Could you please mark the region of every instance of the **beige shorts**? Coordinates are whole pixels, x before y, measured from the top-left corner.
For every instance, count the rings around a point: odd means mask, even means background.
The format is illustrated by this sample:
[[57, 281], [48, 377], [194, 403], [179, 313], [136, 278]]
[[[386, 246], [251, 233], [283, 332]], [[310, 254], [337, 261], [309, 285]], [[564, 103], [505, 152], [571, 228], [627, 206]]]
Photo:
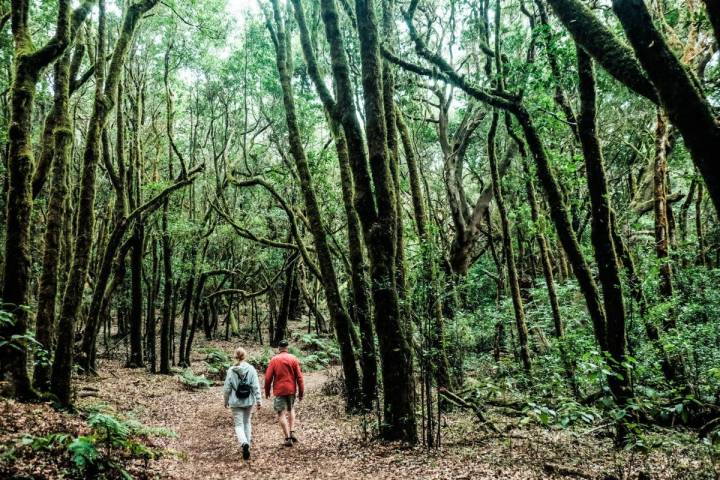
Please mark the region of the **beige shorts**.
[[274, 397], [273, 403], [273, 407], [276, 412], [289, 411], [294, 407], [295, 399], [295, 395], [289, 395], [285, 396], [278, 396]]

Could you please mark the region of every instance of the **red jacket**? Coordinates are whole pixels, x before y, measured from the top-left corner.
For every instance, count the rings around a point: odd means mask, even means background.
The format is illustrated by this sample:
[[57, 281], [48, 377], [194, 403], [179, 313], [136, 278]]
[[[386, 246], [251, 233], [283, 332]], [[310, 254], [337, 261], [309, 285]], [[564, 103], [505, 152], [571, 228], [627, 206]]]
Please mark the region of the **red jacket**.
[[304, 394], [304, 380], [298, 359], [293, 355], [286, 352], [281, 352], [272, 358], [265, 373], [264, 382], [265, 395], [269, 398], [271, 386], [274, 396], [284, 396], [297, 394], [300, 399]]

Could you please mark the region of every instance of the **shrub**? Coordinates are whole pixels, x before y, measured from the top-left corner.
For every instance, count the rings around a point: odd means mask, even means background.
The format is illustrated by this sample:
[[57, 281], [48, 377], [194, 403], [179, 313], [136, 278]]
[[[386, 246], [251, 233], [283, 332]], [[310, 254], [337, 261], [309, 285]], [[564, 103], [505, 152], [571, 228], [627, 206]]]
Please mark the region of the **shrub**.
[[52, 463], [60, 468], [63, 463], [70, 465], [69, 469], [65, 466], [65, 471], [69, 478], [118, 478], [131, 479], [135, 477], [125, 467], [134, 460], [144, 460], [146, 469], [148, 461], [156, 459], [161, 455], [161, 451], [149, 446], [145, 441], [151, 436], [175, 434], [165, 429], [152, 429], [135, 420], [123, 420], [112, 414], [108, 413], [105, 407], [98, 409], [91, 407], [92, 412], [87, 419], [87, 423], [90, 428], [90, 434], [74, 436], [66, 432], [56, 432], [41, 436], [25, 435], [18, 445], [5, 451], [2, 456], [3, 463], [19, 462], [23, 457], [27, 459], [28, 450], [38, 454], [43, 453], [52, 457]]
[[203, 350], [206, 354], [205, 362], [207, 366], [208, 373], [212, 379], [223, 380], [227, 369], [232, 366], [232, 362], [228, 354], [223, 350], [213, 347], [209, 347]]
[[332, 340], [321, 337], [313, 333], [301, 335], [300, 340], [305, 350], [313, 352], [305, 356], [300, 350], [292, 351], [299, 359], [304, 369], [311, 371], [323, 369], [333, 364], [339, 363], [340, 357], [339, 347]]
[[245, 360], [249, 363], [259, 371], [263, 371], [268, 367], [269, 362], [273, 355], [273, 352], [269, 348], [265, 348], [261, 354], [257, 356], [249, 358]]
[[187, 389], [192, 390], [196, 390], [205, 389], [211, 387], [212, 383], [203, 375], [195, 375], [191, 369], [185, 369], [179, 376], [180, 381]]

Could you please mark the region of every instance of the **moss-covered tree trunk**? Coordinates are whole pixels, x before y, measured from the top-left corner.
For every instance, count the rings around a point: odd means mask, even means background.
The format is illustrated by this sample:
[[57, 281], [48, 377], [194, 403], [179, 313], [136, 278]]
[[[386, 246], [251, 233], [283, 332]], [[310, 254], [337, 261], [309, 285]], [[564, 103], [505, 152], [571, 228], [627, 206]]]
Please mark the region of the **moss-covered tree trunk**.
[[[13, 315], [13, 323], [0, 329], [0, 336], [10, 340], [15, 335], [25, 335], [27, 331], [27, 298], [30, 279], [30, 233], [32, 202], [32, 176], [34, 165], [33, 149], [31, 136], [36, 85], [43, 70], [65, 52], [71, 40], [71, 29], [74, 24], [80, 25], [89, 12], [91, 2], [84, 2], [71, 14], [69, 0], [58, 1], [57, 27], [54, 35], [42, 48], [34, 49], [29, 28], [29, 11], [32, 3], [27, 0], [13, 1], [10, 15], [14, 53], [10, 91], [10, 118], [8, 132], [8, 186], [6, 204], [4, 262], [2, 298], [6, 309]], [[27, 369], [27, 352], [24, 346], [6, 345], [0, 348], [0, 377], [11, 374], [17, 397], [21, 399], [34, 399], [37, 395], [31, 385]]]
[[359, 325], [361, 349], [360, 364], [362, 372], [362, 407], [367, 411], [371, 410], [373, 403], [377, 398], [377, 363], [374, 332], [367, 280], [367, 268], [363, 251], [361, 225], [353, 203], [353, 182], [347, 143], [341, 126], [336, 102], [326, 85], [318, 67], [301, 1], [293, 0], [295, 16], [299, 29], [301, 45], [309, 73], [328, 116], [328, 124], [333, 135], [340, 171], [343, 203], [347, 219], [348, 244], [351, 280], [353, 293], [352, 314], [354, 321]]
[[596, 96], [595, 77], [592, 58], [579, 46], [577, 52], [580, 102], [581, 110], [578, 119], [578, 130], [584, 156], [588, 189], [591, 203], [591, 239], [602, 287], [607, 326], [607, 349], [611, 356], [610, 368], [617, 374], [608, 376], [608, 383], [615, 399], [620, 406], [624, 406], [632, 395], [632, 384], [627, 364], [625, 314], [623, 291], [619, 273], [618, 260], [612, 237], [612, 226], [610, 200], [600, 144], [597, 134], [596, 113]]
[[363, 251], [361, 225], [353, 204], [353, 186], [352, 177], [345, 138], [339, 124], [335, 123], [332, 127], [334, 134], [336, 148], [341, 176], [343, 199], [348, 225], [348, 244], [353, 294], [352, 312], [354, 320], [359, 325], [361, 346], [360, 366], [362, 371], [362, 404], [365, 411], [370, 411], [377, 396], [377, 355], [375, 343], [375, 335], [372, 317], [372, 309], [368, 287], [367, 267]]
[[[163, 282], [163, 299], [162, 318], [160, 330], [160, 347], [159, 374], [171, 374], [170, 368], [172, 361], [172, 326], [175, 321], [172, 308], [174, 291], [173, 286], [172, 256], [173, 252], [171, 238], [168, 230], [169, 198], [163, 202], [161, 226], [162, 232]], [[164, 61], [164, 82], [166, 93], [166, 125], [168, 140], [168, 178], [173, 179], [173, 149], [171, 143], [173, 136], [173, 100], [169, 80], [169, 66], [172, 47], [172, 41], [168, 47]]]
[[115, 102], [115, 96], [121, 71], [136, 28], [143, 15], [156, 4], [159, 0], [145, 0], [131, 5], [126, 12], [113, 52], [106, 78], [105, 71], [105, 0], [98, 0], [99, 10], [99, 29], [95, 71], [96, 87], [93, 111], [89, 121], [81, 171], [80, 196], [77, 229], [75, 237], [73, 260], [63, 298], [59, 322], [59, 333], [52, 375], [52, 390], [63, 405], [71, 402], [71, 381], [73, 357], [72, 347], [76, 319], [82, 302], [85, 279], [89, 267], [90, 251], [93, 239], [94, 218], [95, 182], [97, 164], [101, 158], [101, 135], [106, 125]]
[[697, 265], [707, 266], [706, 247], [706, 241], [703, 223], [703, 206], [704, 188], [702, 184], [699, 184], [697, 190], [697, 194], [695, 202], [695, 226], [697, 242]]
[[[395, 254], [396, 272], [395, 276], [398, 295], [401, 302], [401, 315], [405, 317], [402, 306], [407, 299], [407, 284], [406, 265], [404, 247], [404, 235], [399, 165], [399, 144], [395, 118], [396, 114], [395, 103], [395, 84], [393, 67], [386, 59], [382, 59], [381, 72], [382, 76], [382, 95], [388, 162], [395, 192], [396, 230], [396, 243]], [[385, 45], [392, 50], [396, 35], [395, 28], [395, 0], [382, 0], [382, 33]]]
[[[381, 82], [381, 75], [375, 14], [373, 6], [361, 0], [355, 3], [361, 49], [367, 132], [367, 146], [358, 120], [354, 97], [354, 86], [350, 80], [348, 63], [340, 28], [335, 0], [321, 0], [321, 11], [327, 39], [330, 46], [331, 65], [337, 93], [338, 115], [345, 134], [353, 174], [355, 205], [362, 227], [370, 261], [371, 290], [374, 306], [374, 319], [380, 346], [384, 395], [384, 421], [381, 435], [387, 439], [400, 439], [413, 443], [417, 441], [417, 430], [413, 402], [414, 392], [412, 352], [400, 318], [398, 296], [395, 288], [396, 204], [387, 157]], [[368, 159], [372, 176], [368, 168]], [[372, 186], [374, 181], [375, 195]]]
[[517, 331], [520, 357], [523, 367], [528, 372], [531, 368], [531, 361], [528, 340], [528, 332], [523, 303], [521, 295], [515, 256], [507, 210], [503, 196], [496, 154], [496, 136], [499, 116], [498, 112], [494, 110], [488, 137], [488, 155], [492, 180], [494, 196], [498, 211], [502, 230], [503, 248], [508, 274], [508, 282], [512, 299]]
[[143, 304], [142, 265], [144, 253], [144, 229], [141, 224], [135, 228], [133, 235], [133, 245], [130, 254], [131, 293], [130, 298], [130, 315], [129, 319], [130, 333], [130, 356], [128, 360], [128, 367], [133, 368], [139, 368], [144, 366], [143, 353], [143, 344], [142, 340], [143, 336], [142, 322], [143, 318]]
[[191, 311], [192, 305], [192, 293], [194, 290], [195, 282], [195, 278], [197, 271], [197, 253], [195, 248], [192, 248], [190, 253], [192, 260], [189, 278], [187, 279], [183, 304], [183, 317], [181, 326], [180, 339], [178, 351], [178, 364], [181, 368], [190, 366], [185, 361], [184, 355], [190, 326]]
[[356, 0], [355, 5], [360, 52], [368, 159], [375, 195], [375, 223], [366, 227], [366, 242], [371, 258], [371, 276], [374, 292], [374, 315], [380, 348], [383, 377], [384, 405], [384, 424], [380, 434], [387, 440], [396, 439], [414, 443], [417, 439], [414, 405], [413, 357], [406, 330], [403, 325], [398, 293], [396, 286], [397, 226], [399, 215], [387, 144], [387, 126], [385, 120], [381, 62], [376, 14], [372, 0]]
[[[72, 125], [69, 115], [70, 55], [67, 51], [57, 60], [54, 71], [55, 81], [55, 93], [52, 120], [54, 126], [50, 136], [45, 138], [45, 142], [54, 144], [51, 149], [47, 144], [43, 148], [51, 151], [54, 158], [51, 163], [52, 177], [48, 202], [47, 223], [44, 238], [43, 266], [40, 281], [36, 322], [36, 339], [49, 352], [53, 352], [54, 344], [55, 311], [57, 292], [58, 268], [60, 260], [60, 243], [65, 211], [65, 204], [67, 193], [67, 175], [72, 143]], [[48, 390], [50, 380], [50, 364], [36, 363], [33, 380], [35, 387], [41, 390]]]
[[[659, 293], [663, 301], [670, 301], [673, 295], [672, 266], [670, 259], [670, 229], [668, 219], [667, 186], [666, 182], [667, 178], [668, 124], [666, 116], [660, 109], [657, 114], [655, 133], [655, 148], [653, 166], [653, 198], [654, 212], [655, 250], [659, 265]], [[665, 329], [675, 328], [674, 315], [671, 310], [665, 315], [663, 324]]]
[[283, 93], [283, 103], [285, 107], [285, 118], [288, 129], [290, 150], [297, 169], [310, 227], [314, 242], [327, 304], [340, 348], [340, 356], [342, 363], [348, 412], [361, 408], [360, 376], [357, 369], [351, 335], [352, 323], [341, 297], [322, 218], [316, 196], [310, 169], [302, 142], [295, 109], [290, 73], [292, 66], [290, 54], [290, 39], [286, 36], [284, 23], [277, 0], [273, 0], [273, 8], [275, 19], [274, 40], [277, 58], [277, 66]]

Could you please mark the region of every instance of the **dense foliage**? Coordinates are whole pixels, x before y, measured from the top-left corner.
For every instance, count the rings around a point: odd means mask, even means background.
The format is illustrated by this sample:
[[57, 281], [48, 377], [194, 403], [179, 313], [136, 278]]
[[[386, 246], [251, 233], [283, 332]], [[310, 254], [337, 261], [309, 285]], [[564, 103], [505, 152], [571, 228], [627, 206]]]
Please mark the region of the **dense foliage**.
[[[213, 382], [189, 369], [195, 336], [235, 338], [274, 346], [288, 334], [288, 322], [299, 322], [309, 370], [341, 365], [348, 412], [377, 410], [381, 437], [412, 442], [437, 442], [436, 409], [467, 408], [481, 418], [485, 405], [502, 405], [541, 425], [605, 424], [613, 429], [618, 443], [641, 445], [643, 430], [653, 425], [696, 429], [709, 444], [718, 441], [720, 422], [720, 186], [716, 166], [720, 143], [720, 15], [712, 0], [586, 2], [582, 0], [373, 0], [209, 1], [0, 1], [0, 171], [4, 278], [0, 319], [0, 351], [7, 394], [25, 400], [47, 397], [66, 407], [73, 403], [72, 375], [96, 375], [97, 359], [127, 344], [127, 365], [166, 374], [178, 366], [180, 381], [189, 389], [207, 388]], [[63, 450], [81, 471], [103, 459], [96, 448], [141, 448], [110, 417], [94, 416], [91, 437], [28, 438], [25, 448]], [[209, 376], [220, 381], [231, 361], [224, 352], [205, 350]]]

